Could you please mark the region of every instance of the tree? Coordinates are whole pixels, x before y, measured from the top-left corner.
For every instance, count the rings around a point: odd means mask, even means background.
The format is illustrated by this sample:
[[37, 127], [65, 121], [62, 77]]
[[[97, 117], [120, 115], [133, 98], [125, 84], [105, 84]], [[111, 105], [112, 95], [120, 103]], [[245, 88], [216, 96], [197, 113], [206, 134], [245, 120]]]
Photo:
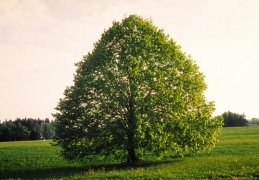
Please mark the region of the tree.
[[193, 153], [213, 147], [216, 141], [222, 125], [222, 117], [211, 118], [214, 107], [213, 102], [207, 102], [204, 96], [204, 91], [206, 87], [203, 74], [199, 72], [199, 68], [191, 58], [182, 53], [180, 47], [171, 39], [149, 21], [135, 15], [131, 15], [119, 22], [114, 22], [112, 27], [103, 33], [100, 40], [96, 43], [92, 52], [82, 58], [84, 59], [76, 64], [77, 68], [73, 86], [67, 87], [64, 93], [65, 97], [60, 100], [56, 108], [57, 112], [54, 114], [56, 129], [56, 144], [62, 147], [62, 155], [69, 159], [82, 159], [86, 157], [97, 155], [116, 155], [122, 160], [130, 162], [138, 162], [147, 151], [156, 154], [175, 153], [182, 154]]
[[242, 126], [247, 126], [248, 124], [248, 122], [246, 118], [245, 114], [241, 114], [235, 113], [228, 111], [229, 112], [225, 112], [222, 114], [224, 121], [224, 127]]
[[54, 132], [53, 123], [49, 121], [45, 122], [47, 121], [45, 121], [43, 129], [43, 135], [44, 139], [48, 139], [46, 140], [53, 138], [54, 134]]
[[16, 136], [15, 140], [28, 140], [30, 133], [31, 132], [29, 132], [27, 127], [23, 126], [22, 125], [20, 122], [14, 122], [15, 126], [13, 130], [14, 134], [15, 132], [15, 138]]
[[259, 125], [259, 118], [252, 118], [249, 122], [249, 124]]
[[8, 120], [4, 121], [1, 125], [0, 130], [1, 130], [0, 137], [0, 141], [15, 141], [16, 139], [16, 135], [14, 129], [15, 131], [15, 122], [14, 124], [11, 120], [7, 121]]

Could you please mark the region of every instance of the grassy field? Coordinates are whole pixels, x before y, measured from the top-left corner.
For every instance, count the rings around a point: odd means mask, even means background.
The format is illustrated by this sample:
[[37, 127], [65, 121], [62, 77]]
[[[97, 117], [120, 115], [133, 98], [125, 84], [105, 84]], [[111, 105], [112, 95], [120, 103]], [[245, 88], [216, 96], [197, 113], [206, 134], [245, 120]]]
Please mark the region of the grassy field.
[[259, 179], [259, 126], [257, 127], [245, 127], [223, 128], [220, 140], [215, 149], [209, 153], [200, 154], [194, 157], [189, 157], [170, 159], [166, 159], [158, 161], [146, 162], [136, 165], [117, 164], [99, 165], [84, 165], [74, 162], [69, 162], [62, 159], [58, 154], [59, 148], [51, 146], [49, 141], [34, 141], [12, 142], [0, 142], [0, 179], [88, 179]]

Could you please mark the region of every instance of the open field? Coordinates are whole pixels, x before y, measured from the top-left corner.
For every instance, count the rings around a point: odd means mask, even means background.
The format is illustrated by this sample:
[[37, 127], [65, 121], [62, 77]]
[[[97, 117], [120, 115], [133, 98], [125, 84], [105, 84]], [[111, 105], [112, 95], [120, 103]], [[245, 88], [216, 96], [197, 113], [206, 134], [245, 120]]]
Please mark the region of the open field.
[[259, 179], [259, 126], [255, 127], [245, 127], [223, 128], [220, 140], [215, 149], [209, 153], [204, 153], [193, 157], [189, 157], [170, 159], [165, 159], [157, 161], [146, 162], [136, 165], [117, 164], [99, 165], [84, 165], [74, 162], [69, 162], [62, 159], [58, 154], [59, 148], [51, 146], [49, 141], [33, 141], [11, 142], [0, 142], [0, 179], [20, 178], [25, 179], [113, 179], [199, 179]]

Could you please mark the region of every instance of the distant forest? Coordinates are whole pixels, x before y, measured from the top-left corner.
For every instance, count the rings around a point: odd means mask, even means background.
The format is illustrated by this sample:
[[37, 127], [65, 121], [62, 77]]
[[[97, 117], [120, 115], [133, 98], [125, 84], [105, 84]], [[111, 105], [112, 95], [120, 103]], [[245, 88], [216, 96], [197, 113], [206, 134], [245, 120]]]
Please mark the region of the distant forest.
[[222, 115], [224, 119], [224, 125], [222, 126], [226, 127], [230, 127], [243, 126], [259, 125], [259, 118], [252, 118], [251, 120], [247, 120], [245, 114], [240, 114], [228, 111], [229, 112], [224, 112]]
[[0, 122], [0, 142], [7, 141], [14, 141], [31, 140], [35, 140], [52, 139], [55, 134], [53, 123], [55, 122], [51, 121], [47, 118], [44, 120], [38, 119], [26, 118], [22, 119], [18, 118], [17, 119], [13, 121], [11, 120]]

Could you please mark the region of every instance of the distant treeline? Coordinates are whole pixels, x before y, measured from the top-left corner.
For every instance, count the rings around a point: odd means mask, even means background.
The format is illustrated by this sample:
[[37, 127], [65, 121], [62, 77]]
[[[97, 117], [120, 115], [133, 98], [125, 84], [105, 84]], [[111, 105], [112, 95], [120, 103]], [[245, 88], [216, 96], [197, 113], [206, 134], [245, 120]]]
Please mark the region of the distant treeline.
[[258, 125], [259, 127], [259, 118], [251, 118], [253, 119], [249, 120], [249, 124], [252, 125]]
[[13, 141], [30, 140], [34, 140], [49, 139], [53, 138], [54, 134], [55, 134], [54, 129], [53, 122], [51, 121], [47, 118], [44, 120], [38, 119], [26, 118], [22, 119], [18, 118], [17, 119], [13, 121], [11, 120], [0, 122], [0, 142], [7, 141]]
[[224, 127], [228, 127], [243, 126], [248, 126], [248, 120], [246, 118], [245, 114], [241, 114], [235, 113], [228, 111], [229, 112], [224, 112], [222, 115], [224, 119]]

